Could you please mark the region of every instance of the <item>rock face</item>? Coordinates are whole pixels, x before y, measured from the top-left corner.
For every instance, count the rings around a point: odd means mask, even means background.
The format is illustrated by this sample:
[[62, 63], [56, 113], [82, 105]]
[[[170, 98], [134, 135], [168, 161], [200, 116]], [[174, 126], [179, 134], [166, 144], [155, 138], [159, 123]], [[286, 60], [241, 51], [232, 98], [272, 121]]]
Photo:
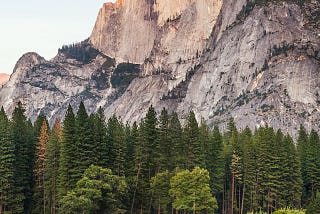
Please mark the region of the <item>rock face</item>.
[[320, 38], [319, 29], [314, 28], [310, 31], [308, 17], [305, 12], [312, 7], [317, 7], [319, 12], [319, 2], [312, 4], [307, 4], [303, 7], [293, 4], [284, 3], [275, 5], [257, 5], [246, 13], [242, 11], [234, 23], [226, 27], [225, 33], [213, 35], [220, 38], [212, 38], [208, 45], [208, 52], [204, 53], [200, 61], [200, 66], [191, 80], [185, 97], [178, 107], [178, 112], [184, 112], [191, 109], [195, 110], [198, 115], [213, 123], [223, 123], [228, 117], [232, 116], [240, 127], [248, 126], [252, 128], [258, 125], [269, 125], [275, 128], [281, 128], [294, 135], [301, 124], [319, 130], [320, 108]]
[[[312, 1], [301, 5], [300, 1], [280, 1], [276, 3], [247, 2], [246, 0], [124, 0], [113, 3], [105, 3], [100, 11], [90, 39], [73, 47], [63, 47], [52, 61], [47, 61], [34, 53], [28, 53], [19, 60], [9, 82], [4, 85], [0, 92], [0, 102], [10, 114], [15, 103], [20, 100], [25, 104], [27, 115], [33, 119], [40, 113], [49, 114], [51, 122], [56, 117], [63, 117], [65, 109], [70, 102], [75, 107], [82, 99], [90, 112], [96, 111], [99, 106], [104, 107], [107, 117], [115, 113], [124, 120], [133, 122], [142, 118], [151, 104], [159, 111], [164, 107], [179, 113], [183, 119], [192, 109], [199, 119], [204, 118], [211, 124], [218, 124], [223, 128], [227, 119], [232, 116], [240, 127], [266, 125], [270, 125], [295, 135], [300, 124], [319, 130], [320, 110], [320, 38], [319, 22], [320, 6], [319, 1]], [[77, 55], [77, 47], [83, 55]]]
[[0, 86], [1, 86], [6, 83], [9, 79], [10, 75], [4, 73], [0, 73]]
[[[178, 76], [185, 72], [186, 67], [191, 67], [194, 58], [201, 53], [204, 48], [221, 9], [222, 4], [222, 0], [122, 0], [115, 3], [108, 3], [104, 4], [100, 11], [90, 39], [93, 46], [105, 54], [114, 58], [119, 62], [130, 62], [140, 64], [145, 63], [144, 73], [149, 75], [163, 70], [170, 71], [173, 75]], [[178, 61], [183, 62], [188, 65], [180, 66], [176, 65]]]
[[[139, 65], [124, 63], [116, 65], [114, 59], [106, 56], [97, 51], [85, 42], [72, 47], [68, 47], [61, 49], [56, 57], [52, 61], [47, 61], [36, 53], [28, 53], [22, 56], [17, 63], [9, 81], [4, 85], [0, 92], [0, 104], [11, 114], [16, 104], [20, 101], [25, 105], [27, 117], [34, 121], [40, 113], [49, 117], [51, 124], [56, 117], [63, 118], [66, 108], [70, 103], [75, 109], [82, 100], [90, 112], [95, 112], [100, 106], [104, 107], [120, 96], [128, 85], [140, 72]], [[81, 58], [73, 53], [80, 53]]]

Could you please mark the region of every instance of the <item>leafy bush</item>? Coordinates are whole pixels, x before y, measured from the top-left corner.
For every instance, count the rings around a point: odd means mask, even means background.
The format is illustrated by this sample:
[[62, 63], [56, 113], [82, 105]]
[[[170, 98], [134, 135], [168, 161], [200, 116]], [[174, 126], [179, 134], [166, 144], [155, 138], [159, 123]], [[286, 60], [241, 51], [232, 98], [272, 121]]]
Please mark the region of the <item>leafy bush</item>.
[[274, 212], [272, 213], [275, 214], [305, 214], [305, 210], [301, 210], [295, 209], [285, 208], [287, 209], [281, 209]]

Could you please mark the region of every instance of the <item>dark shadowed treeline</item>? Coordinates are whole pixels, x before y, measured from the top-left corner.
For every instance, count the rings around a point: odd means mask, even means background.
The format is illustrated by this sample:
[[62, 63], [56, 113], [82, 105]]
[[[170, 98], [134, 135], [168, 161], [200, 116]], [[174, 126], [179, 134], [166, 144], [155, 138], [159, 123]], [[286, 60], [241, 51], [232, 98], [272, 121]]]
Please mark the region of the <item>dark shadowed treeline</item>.
[[308, 207], [316, 211], [319, 199], [315, 197], [320, 188], [320, 140], [317, 132], [308, 133], [301, 125], [296, 147], [291, 136], [269, 127], [261, 127], [253, 131], [248, 128], [239, 131], [231, 118], [225, 133], [221, 133], [218, 127], [209, 128], [204, 120], [198, 122], [192, 111], [183, 126], [176, 113], [169, 114], [164, 108], [159, 116], [151, 106], [146, 117], [138, 123], [124, 124], [119, 117], [113, 116], [106, 121], [103, 110], [99, 109], [95, 114], [88, 115], [82, 102], [76, 112], [69, 106], [62, 125], [56, 120], [51, 130], [45, 116], [39, 116], [33, 125], [24, 115], [24, 110], [20, 102], [13, 112], [12, 119], [8, 119], [3, 107], [0, 112], [0, 213], [94, 213], [207, 213], [242, 214], [262, 211], [270, 213], [282, 208], [298, 209]]

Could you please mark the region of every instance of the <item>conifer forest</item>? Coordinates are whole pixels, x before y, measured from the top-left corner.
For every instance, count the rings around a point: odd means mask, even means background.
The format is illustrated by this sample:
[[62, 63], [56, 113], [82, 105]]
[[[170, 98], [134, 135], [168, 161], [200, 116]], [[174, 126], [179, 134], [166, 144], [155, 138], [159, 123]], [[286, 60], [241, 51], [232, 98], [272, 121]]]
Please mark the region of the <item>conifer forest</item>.
[[206, 214], [212, 213], [233, 214], [262, 213], [319, 213], [320, 199], [320, 142], [318, 133], [312, 129], [309, 133], [302, 125], [296, 140], [284, 132], [268, 127], [258, 127], [254, 130], [247, 128], [239, 130], [231, 117], [223, 133], [217, 126], [212, 127], [203, 120], [197, 121], [194, 113], [190, 112], [186, 120], [181, 121], [176, 113], [169, 113], [164, 109], [158, 115], [152, 105], [143, 121], [131, 123], [123, 123], [120, 117], [112, 116], [107, 120], [101, 107], [96, 113], [89, 115], [82, 102], [76, 110], [69, 106], [64, 118], [58, 119], [50, 127], [45, 115], [40, 115], [33, 124], [25, 115], [23, 106], [20, 102], [9, 117], [2, 107], [0, 114], [0, 214], [57, 214], [106, 214], [121, 213], [144, 214], [193, 214], [197, 213]]

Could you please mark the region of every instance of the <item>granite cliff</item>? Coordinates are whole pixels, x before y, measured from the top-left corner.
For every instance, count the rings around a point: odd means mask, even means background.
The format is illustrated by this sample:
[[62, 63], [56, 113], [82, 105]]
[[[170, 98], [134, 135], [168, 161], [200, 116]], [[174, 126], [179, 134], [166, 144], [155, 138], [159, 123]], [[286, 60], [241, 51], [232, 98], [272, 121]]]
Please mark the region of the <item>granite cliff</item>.
[[78, 44], [61, 48], [54, 59], [47, 61], [35, 53], [26, 53], [18, 62], [10, 79], [0, 91], [0, 102], [10, 114], [16, 102], [22, 101], [26, 108], [26, 114], [34, 120], [39, 113], [46, 113], [52, 122], [55, 117], [62, 117], [69, 102], [75, 107], [82, 99], [90, 112], [96, 111], [99, 106], [103, 107], [107, 116], [116, 114], [126, 121], [134, 121], [142, 118], [151, 104], [159, 111], [164, 107], [179, 113], [183, 119], [191, 109], [196, 112], [198, 119], [203, 118], [213, 124], [218, 124], [223, 128], [226, 120], [232, 115], [239, 127], [249, 126], [253, 127], [267, 124], [293, 134], [300, 124], [319, 130], [320, 110], [320, 1], [288, 1], [204, 0], [119, 0], [115, 3], [107, 3], [101, 8], [91, 36], [88, 40]]
[[0, 86], [6, 83], [9, 79], [10, 75], [4, 73], [0, 73]]

